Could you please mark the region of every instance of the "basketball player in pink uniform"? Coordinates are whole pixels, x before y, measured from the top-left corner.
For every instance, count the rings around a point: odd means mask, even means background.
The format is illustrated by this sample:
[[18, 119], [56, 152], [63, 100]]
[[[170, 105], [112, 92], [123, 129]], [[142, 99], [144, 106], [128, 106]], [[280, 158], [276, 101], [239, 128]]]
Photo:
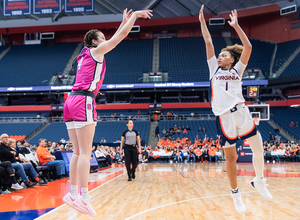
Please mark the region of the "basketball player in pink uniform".
[[208, 63], [210, 74], [211, 98], [210, 102], [214, 113], [217, 117], [217, 126], [222, 146], [223, 146], [226, 159], [226, 170], [231, 186], [232, 195], [236, 210], [240, 213], [245, 213], [246, 209], [237, 186], [236, 169], [237, 154], [235, 144], [239, 136], [242, 140], [247, 139], [253, 152], [253, 163], [256, 176], [250, 183], [266, 200], [272, 198], [266, 187], [266, 180], [263, 175], [264, 165], [263, 150], [261, 134], [256, 128], [256, 126], [251, 116], [248, 108], [244, 103], [245, 101], [242, 94], [241, 78], [251, 54], [252, 46], [246, 35], [238, 24], [238, 15], [236, 10], [231, 11], [229, 25], [234, 28], [242, 42], [243, 46], [240, 45], [228, 46], [220, 51], [222, 52], [216, 58], [211, 36], [207, 28], [203, 13], [204, 4], [202, 6], [199, 14], [199, 18], [201, 25], [201, 30], [206, 46], [207, 61]]
[[[104, 34], [98, 30], [91, 30], [87, 32], [84, 38], [84, 47], [77, 58], [78, 64], [75, 84], [70, 95], [67, 99], [64, 106], [64, 117], [70, 138], [74, 148], [70, 164], [70, 192], [64, 196], [63, 201], [80, 212], [96, 217], [96, 213], [90, 203], [90, 197], [88, 194], [88, 182], [90, 167], [90, 160], [93, 140], [97, 118], [95, 98], [100, 89], [104, 79], [106, 66], [105, 64], [104, 55], [118, 45], [129, 33], [137, 17], [148, 18], [152, 18], [151, 10], [146, 10], [133, 12], [126, 9], [123, 14], [123, 20], [119, 28], [110, 40], [106, 40]], [[78, 185], [79, 187], [80, 195], [78, 195]]]

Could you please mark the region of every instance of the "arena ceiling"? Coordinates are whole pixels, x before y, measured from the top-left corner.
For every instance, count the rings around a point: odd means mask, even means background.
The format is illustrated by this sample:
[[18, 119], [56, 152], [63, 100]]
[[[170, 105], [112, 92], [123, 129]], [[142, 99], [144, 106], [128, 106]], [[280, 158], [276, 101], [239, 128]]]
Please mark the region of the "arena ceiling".
[[[125, 8], [136, 10], [145, 9], [153, 9], [153, 19], [160, 18], [180, 17], [197, 15], [202, 4], [206, 5], [203, 13], [207, 14], [216, 15], [236, 9], [239, 10], [253, 8], [275, 4], [277, 4], [281, 7], [284, 7], [295, 4], [300, 5], [300, 0], [94, 0], [94, 12], [76, 13], [64, 13], [64, 1], [62, 1], [62, 12], [58, 14], [38, 15], [12, 16], [3, 16], [3, 0], [1, 0], [1, 6], [0, 21], [6, 21], [24, 19], [37, 21], [44, 18], [51, 19], [51, 22], [56, 22], [63, 18], [71, 19], [72, 18], [85, 16], [98, 18], [100, 16], [106, 16], [105, 21], [111, 21], [120, 20], [121, 16], [120, 15]], [[110, 20], [108, 15], [118, 15], [117, 18]]]

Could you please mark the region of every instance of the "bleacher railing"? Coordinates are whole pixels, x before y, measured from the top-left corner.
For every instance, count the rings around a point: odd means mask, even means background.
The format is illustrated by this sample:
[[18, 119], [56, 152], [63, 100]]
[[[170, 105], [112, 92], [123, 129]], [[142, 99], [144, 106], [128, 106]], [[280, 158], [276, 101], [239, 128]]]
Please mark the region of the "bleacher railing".
[[37, 122], [47, 122], [48, 120], [48, 118], [42, 117], [39, 118], [35, 117], [0, 117], [0, 123], [20, 123]]
[[[137, 116], [139, 115], [135, 115], [133, 116], [113, 116], [115, 117], [107, 116], [98, 116], [97, 120], [98, 122], [105, 121], [125, 121], [129, 120], [140, 121], [150, 121], [150, 116], [148, 115], [143, 115]], [[60, 117], [52, 117], [52, 122], [64, 122], [64, 119]]]
[[167, 115], [161, 115], [159, 116], [159, 120], [213, 120], [215, 119], [215, 115], [211, 114], [198, 114], [193, 116], [189, 115], [180, 115], [176, 116], [170, 115], [171, 116]]

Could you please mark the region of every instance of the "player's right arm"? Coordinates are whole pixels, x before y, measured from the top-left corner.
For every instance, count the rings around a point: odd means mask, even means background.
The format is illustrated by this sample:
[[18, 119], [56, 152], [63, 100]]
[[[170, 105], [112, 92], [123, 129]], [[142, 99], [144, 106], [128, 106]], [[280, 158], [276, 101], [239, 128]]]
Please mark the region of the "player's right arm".
[[132, 14], [129, 19], [126, 23], [121, 29], [120, 31], [115, 34], [112, 38], [100, 44], [99, 45], [94, 51], [95, 51], [95, 54], [102, 55], [106, 54], [107, 53], [116, 47], [129, 33], [136, 20], [137, 17], [147, 18], [151, 19], [152, 13], [151, 15], [152, 10], [144, 10], [140, 11], [137, 11]]
[[215, 54], [214, 47], [212, 41], [212, 39], [207, 27], [206, 22], [204, 18], [203, 12], [204, 6], [203, 4], [199, 13], [199, 18], [201, 29], [202, 35], [204, 39], [206, 47], [206, 50], [207, 60], [210, 60]]

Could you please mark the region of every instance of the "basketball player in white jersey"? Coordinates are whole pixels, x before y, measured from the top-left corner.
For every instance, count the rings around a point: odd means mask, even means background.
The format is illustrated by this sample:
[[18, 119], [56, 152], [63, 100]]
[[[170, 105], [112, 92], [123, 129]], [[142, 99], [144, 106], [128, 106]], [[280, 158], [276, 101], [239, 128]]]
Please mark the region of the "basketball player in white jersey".
[[234, 28], [242, 42], [243, 46], [240, 45], [228, 46], [220, 51], [222, 52], [216, 58], [211, 36], [207, 28], [203, 13], [204, 4], [202, 6], [199, 15], [199, 20], [201, 24], [201, 30], [206, 46], [206, 52], [210, 75], [211, 98], [210, 102], [214, 113], [217, 117], [217, 126], [220, 137], [220, 144], [223, 146], [226, 159], [226, 171], [230, 182], [232, 195], [236, 210], [240, 213], [245, 213], [246, 209], [237, 186], [236, 169], [237, 154], [235, 144], [239, 136], [242, 140], [247, 139], [253, 152], [253, 163], [256, 176], [250, 183], [266, 200], [272, 198], [266, 187], [266, 180], [263, 175], [264, 166], [263, 149], [261, 135], [257, 129], [248, 108], [244, 103], [245, 101], [242, 94], [241, 78], [251, 54], [252, 46], [246, 35], [238, 24], [238, 15], [236, 9], [229, 14], [231, 20], [227, 22]]

